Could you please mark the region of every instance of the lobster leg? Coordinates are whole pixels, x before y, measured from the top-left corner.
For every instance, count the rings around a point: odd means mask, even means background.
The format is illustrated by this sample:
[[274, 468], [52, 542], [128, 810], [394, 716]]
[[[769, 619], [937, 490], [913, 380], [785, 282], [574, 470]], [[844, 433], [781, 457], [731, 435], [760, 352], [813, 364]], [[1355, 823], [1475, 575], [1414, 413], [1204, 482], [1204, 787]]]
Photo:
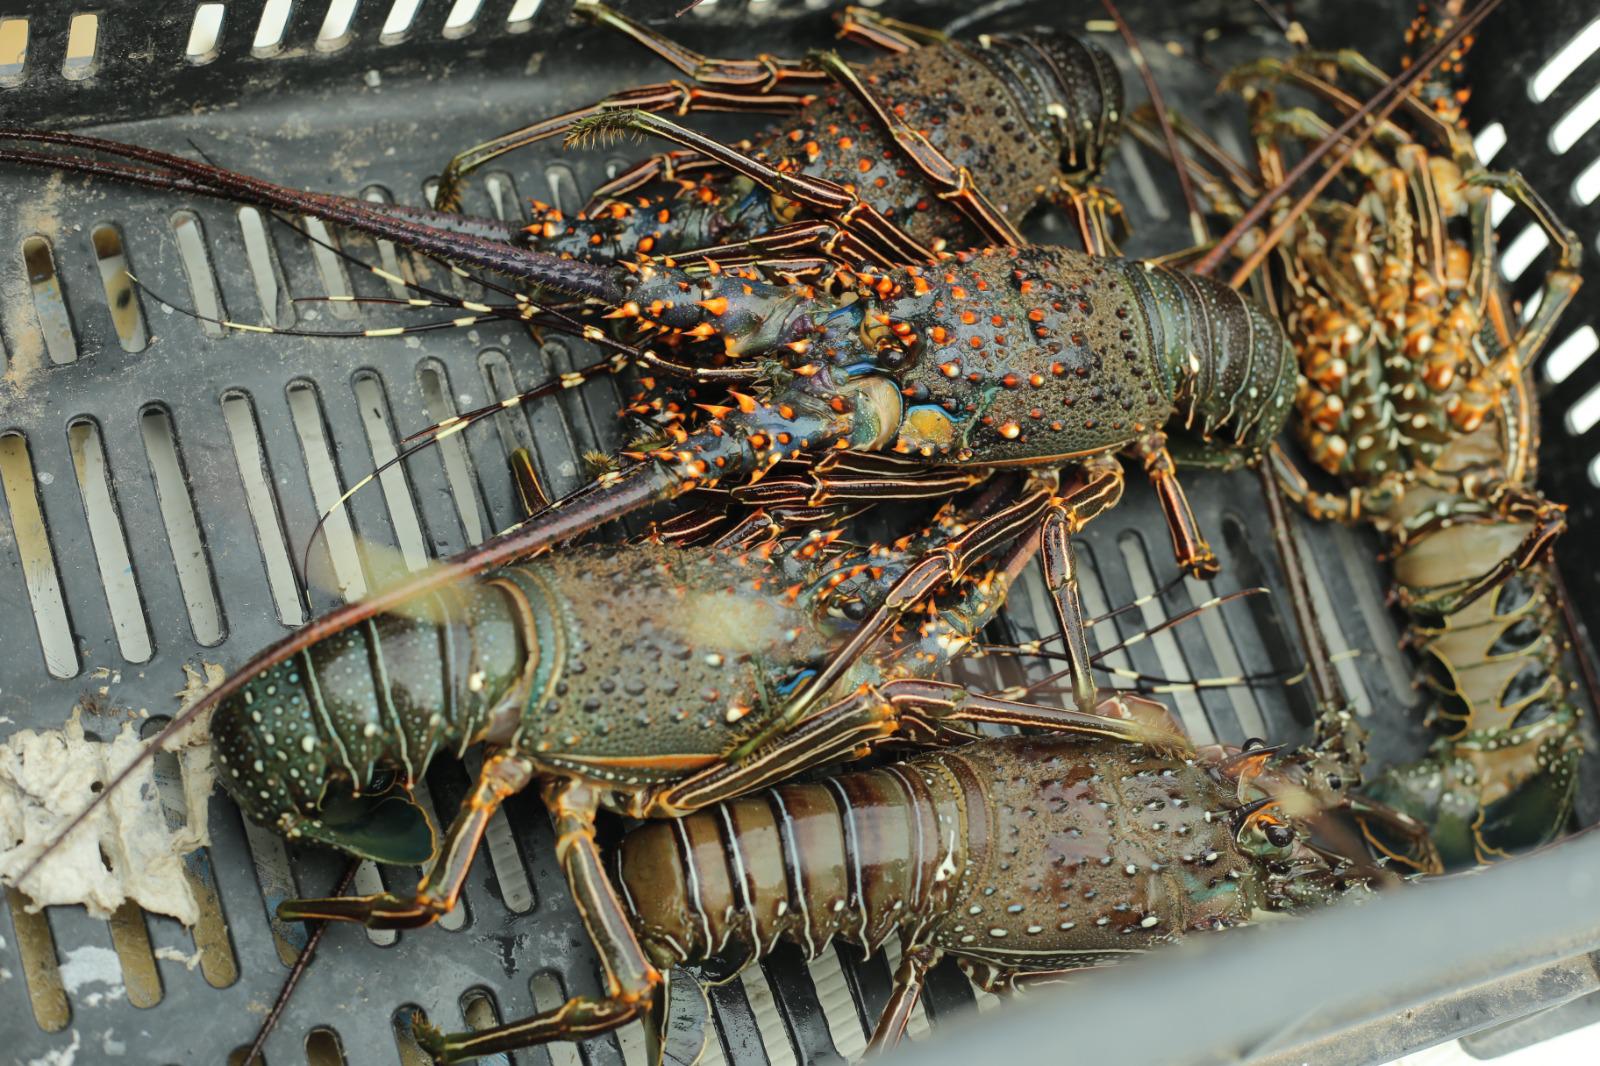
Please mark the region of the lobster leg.
[[1192, 576], [1202, 579], [1214, 578], [1220, 571], [1220, 564], [1200, 530], [1184, 490], [1176, 475], [1175, 465], [1167, 449], [1165, 433], [1157, 430], [1140, 437], [1128, 450], [1140, 459], [1160, 502], [1173, 543], [1174, 553], [1180, 567]]
[[409, 900], [387, 893], [366, 896], [287, 900], [279, 904], [277, 914], [282, 921], [310, 919], [359, 921], [370, 928], [397, 929], [425, 926], [444, 916], [455, 906], [490, 819], [507, 797], [520, 791], [533, 779], [533, 765], [522, 756], [500, 751], [486, 758], [476, 783], [446, 835], [441, 853]]
[[556, 851], [575, 903], [604, 969], [606, 992], [603, 997], [572, 997], [559, 1007], [513, 1022], [478, 1031], [445, 1035], [429, 1024], [418, 1024], [413, 1028], [421, 1046], [440, 1063], [456, 1062], [554, 1040], [579, 1041], [620, 1027], [647, 1011], [663, 985], [663, 976], [649, 961], [632, 930], [626, 912], [602, 866], [595, 838], [594, 820], [600, 797], [593, 786], [572, 779], [552, 778], [543, 789], [556, 831]]
[[632, 192], [655, 180], [673, 181], [688, 173], [715, 169], [716, 162], [702, 158], [699, 153], [686, 150], [674, 150], [654, 155], [630, 167], [596, 188], [583, 209], [584, 214], [592, 214], [601, 203]]
[[1080, 710], [1093, 707], [1097, 689], [1091, 671], [1091, 657], [1077, 579], [1077, 566], [1071, 538], [1090, 518], [1115, 504], [1121, 497], [1123, 482], [1121, 467], [1114, 459], [1103, 459], [1092, 466], [1086, 462], [1085, 468], [1095, 470], [1082, 488], [1066, 499], [1054, 503], [1044, 520], [1041, 532], [1041, 554], [1044, 579], [1061, 632], [1074, 703]]
[[949, 40], [948, 35], [940, 31], [888, 17], [871, 10], [856, 6], [849, 6], [838, 16], [840, 37], [895, 53], [902, 53], [920, 46], [946, 44]]
[[[907, 678], [860, 690], [818, 712], [750, 758], [741, 761], [725, 760], [683, 779], [637, 796], [626, 812], [637, 817], [675, 817], [782, 782], [803, 771], [860, 754], [888, 736], [904, 734], [906, 739], [940, 742], [954, 735], [970, 740], [972, 723], [990, 723], [1042, 729], [1162, 748], [1178, 747], [1182, 740], [1161, 723], [1166, 710], [1158, 704], [1135, 703], [1124, 697], [1103, 701], [1095, 710], [1083, 711], [1017, 702], [971, 692], [953, 683]], [[1143, 717], [1134, 713], [1134, 708], [1148, 713]]]
[[792, 200], [835, 221], [874, 246], [879, 260], [886, 264], [928, 261], [933, 255], [856, 194], [831, 181], [778, 170], [761, 161], [648, 111], [603, 111], [584, 120], [574, 130], [568, 142], [601, 132], [628, 130], [653, 135], [698, 152], [747, 177], [769, 191]]
[[1003, 213], [979, 189], [966, 167], [958, 167], [894, 110], [836, 52], [826, 51], [816, 57], [817, 64], [854, 95], [894, 139], [902, 152], [936, 190], [938, 198], [951, 202], [993, 244], [1016, 247], [1024, 243], [1022, 236]]
[[508, 458], [508, 463], [524, 517], [530, 518], [548, 508], [551, 501], [540, 480], [532, 461], [532, 457], [527, 449], [518, 447]]
[[894, 988], [868, 1042], [866, 1053], [870, 1055], [893, 1049], [900, 1042], [921, 994], [927, 972], [937, 963], [941, 953], [936, 947], [917, 945], [903, 949], [901, 963], [894, 977]]
[[689, 77], [700, 83], [764, 93], [783, 84], [794, 82], [812, 86], [827, 81], [827, 76], [805, 61], [773, 56], [764, 53], [753, 59], [733, 60], [707, 57], [599, 3], [581, 0], [573, 9], [597, 24], [617, 31], [642, 45]]
[[608, 110], [635, 108], [652, 112], [669, 111], [679, 115], [699, 112], [786, 113], [801, 108], [809, 101], [805, 95], [763, 93], [748, 89], [709, 89], [673, 81], [643, 86], [617, 93], [585, 107], [544, 119], [459, 152], [449, 161], [440, 177], [434, 200], [436, 210], [451, 211], [459, 208], [464, 177], [497, 158], [515, 150], [567, 133], [580, 121]]
[[734, 758], [746, 756], [802, 719], [866, 652], [908, 612], [921, 603], [935, 588], [965, 573], [972, 564], [1000, 544], [1011, 540], [1035, 525], [1052, 501], [1048, 490], [1030, 492], [1019, 501], [971, 525], [964, 532], [927, 553], [894, 582], [873, 614], [864, 619], [850, 638], [762, 730], [733, 753]]

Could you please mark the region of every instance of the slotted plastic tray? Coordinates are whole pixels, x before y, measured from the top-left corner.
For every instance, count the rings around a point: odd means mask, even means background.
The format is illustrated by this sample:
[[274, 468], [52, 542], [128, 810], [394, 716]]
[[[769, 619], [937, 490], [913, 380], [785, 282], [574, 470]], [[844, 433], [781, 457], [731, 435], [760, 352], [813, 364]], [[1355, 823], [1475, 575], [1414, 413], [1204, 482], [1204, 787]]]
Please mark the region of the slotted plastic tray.
[[[583, 451], [617, 445], [619, 383], [603, 380], [466, 434], [462, 445], [424, 454], [356, 499], [299, 571], [317, 511], [394, 449], [397, 436], [590, 359], [585, 345], [535, 341], [509, 324], [395, 340], [321, 341], [214, 332], [159, 301], [318, 330], [397, 323], [387, 310], [290, 302], [291, 295], [391, 295], [385, 283], [319, 254], [301, 237], [236, 208], [10, 168], [0, 172], [9, 210], [0, 215], [0, 481], [1, 729], [56, 728], [81, 703], [89, 730], [108, 738], [128, 719], [171, 714], [186, 664], [232, 667], [294, 626], [367, 588], [378, 571], [458, 550], [515, 517], [506, 451], [528, 443], [555, 493], [579, 484]], [[214, 43], [193, 29], [223, 4], [96, 7], [37, 0], [25, 8], [0, 5], [0, 51], [27, 19], [26, 60], [0, 68], [6, 122], [72, 128], [210, 159], [292, 185], [424, 202], [428, 181], [453, 151], [528, 120], [670, 72], [615, 36], [570, 24], [568, 3], [487, 0], [466, 20], [463, 5], [423, 2], [408, 22], [387, 4], [363, 0], [343, 27], [318, 3], [295, 4], [275, 44], [278, 3], [228, 2]], [[0, 921], [0, 1059], [26, 1063], [219, 1061], [250, 1041], [304, 935], [269, 918], [280, 898], [328, 891], [343, 863], [246, 825], [219, 792], [211, 802], [212, 845], [192, 863], [206, 916], [194, 931], [130, 908], [108, 924], [67, 906]], [[270, 1064], [415, 1062], [398, 1020], [417, 1007], [448, 1029], [521, 1015], [596, 984], [595, 961], [551, 858], [549, 826], [536, 800], [514, 799], [473, 873], [462, 911], [435, 929], [381, 936], [343, 925], [331, 929], [265, 1053]], [[1600, 58], [1585, 60], [1536, 105], [1527, 84], [1568, 39], [1597, 35], [1596, 6], [1512, 3], [1484, 29], [1473, 110], [1478, 128], [1498, 120], [1507, 140], [1495, 162], [1517, 162], [1592, 242], [1597, 213], [1568, 192], [1600, 150], [1592, 129], [1561, 154], [1546, 133], [1600, 81]], [[812, 1064], [855, 1056], [888, 993], [892, 961], [837, 949], [808, 966], [790, 949], [713, 995], [717, 1027], [708, 1062]], [[1355, 532], [1300, 524], [1318, 603], [1344, 676], [1384, 759], [1413, 757], [1426, 744], [1372, 541]], [[1176, 4], [1123, 3], [1173, 101], [1238, 151], [1238, 101], [1209, 95], [1222, 68], [1282, 44], [1251, 1]], [[1595, 563], [1576, 547], [1594, 536], [1599, 360], [1578, 361], [1595, 313], [1581, 300], [1552, 345], [1566, 377], [1546, 397], [1543, 464], [1552, 495], [1573, 504], [1564, 560], [1581, 611], [1597, 610]], [[1111, 662], [1151, 674], [1197, 676], [1294, 668], [1296, 656], [1280, 593], [1228, 606]], [[1228, 569], [1211, 589], [1192, 584], [1096, 634], [1102, 645], [1212, 594], [1280, 580], [1252, 479], [1198, 476], [1189, 492]], [[709, 54], [794, 53], [829, 42], [831, 21], [817, 5], [722, 0], [672, 21], [669, 4], [621, 5]], [[1087, 533], [1086, 598], [1096, 611], [1153, 590], [1173, 572], [1158, 511], [1139, 486]], [[569, 208], [635, 150], [565, 154], [551, 146], [512, 157], [471, 184], [468, 209], [516, 220], [530, 196]], [[1177, 695], [1177, 710], [1200, 737], [1304, 740], [1310, 715], [1301, 690], [1269, 687]], [[1110, 175], [1137, 226], [1130, 253], [1167, 252], [1189, 241], [1172, 185], [1155, 159], [1127, 145]], [[1316, 43], [1357, 47], [1393, 68], [1409, 5], [1298, 3]], [[1097, 5], [997, 4], [978, 9], [945, 2], [894, 6], [903, 18], [987, 30], [1051, 23], [1083, 33]], [[1406, 1046], [1422, 1046], [1589, 991], [1568, 982], [1471, 1018], [1443, 1011]], [[932, 981], [913, 1036], [990, 1000], [947, 967]], [[517, 1062], [641, 1062], [637, 1029], [581, 1045], [518, 1052]], [[362, 239], [338, 237], [346, 251], [449, 287], [444, 272]], [[1029, 637], [1045, 622], [1036, 588], [1024, 585], [1001, 628]], [[451, 811], [467, 783], [463, 769], [443, 766], [427, 782], [440, 810]], [[1370, 1061], [1395, 1044], [1355, 1033], [1339, 1042], [1339, 1061]], [[416, 871], [364, 868], [360, 887], [408, 887]], [[106, 289], [122, 254], [149, 290]], [[974, 666], [976, 680], [1015, 680], [1014, 664]], [[1060, 222], [1041, 219], [1036, 237], [1071, 241]], [[706, 127], [734, 134], [763, 120], [726, 118]], [[1586, 788], [1580, 818], [1594, 822], [1595, 788]], [[1519, 296], [1532, 291], [1538, 264], [1516, 279]], [[1124, 62], [1132, 100], [1144, 92]]]

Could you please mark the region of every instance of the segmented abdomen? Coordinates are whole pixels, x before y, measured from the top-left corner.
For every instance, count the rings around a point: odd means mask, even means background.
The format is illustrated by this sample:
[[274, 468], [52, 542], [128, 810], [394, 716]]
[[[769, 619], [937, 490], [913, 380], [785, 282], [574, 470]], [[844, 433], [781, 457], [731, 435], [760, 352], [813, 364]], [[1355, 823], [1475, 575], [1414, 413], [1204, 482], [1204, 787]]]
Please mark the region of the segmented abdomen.
[[369, 785], [379, 767], [392, 769], [402, 782], [416, 780], [440, 748], [466, 744], [485, 722], [491, 709], [521, 676], [526, 661], [519, 613], [502, 588], [481, 582], [462, 594], [448, 593], [417, 600], [403, 613], [388, 613], [327, 637], [265, 671], [220, 704], [212, 719], [212, 736], [224, 785], [252, 820], [286, 829], [302, 817], [315, 817], [332, 782], [349, 791]]
[[819, 783], [786, 785], [666, 822], [653, 822], [631, 832], [620, 847], [618, 881], [648, 954], [661, 966], [716, 959], [737, 968], [770, 951], [780, 938], [798, 944], [812, 957], [836, 936], [859, 946], [874, 948], [902, 925], [926, 917], [950, 842], [939, 840], [940, 814], [955, 818], [950, 796], [937, 794], [907, 768], [895, 767], [843, 776]]
[[1297, 359], [1280, 325], [1252, 300], [1213, 278], [1125, 259], [1117, 263], [1140, 295], [1155, 348], [1171, 371], [1175, 404], [1183, 426], [1207, 440], [1218, 434], [1252, 451], [1268, 445], [1281, 431], [1290, 413], [1297, 380]]

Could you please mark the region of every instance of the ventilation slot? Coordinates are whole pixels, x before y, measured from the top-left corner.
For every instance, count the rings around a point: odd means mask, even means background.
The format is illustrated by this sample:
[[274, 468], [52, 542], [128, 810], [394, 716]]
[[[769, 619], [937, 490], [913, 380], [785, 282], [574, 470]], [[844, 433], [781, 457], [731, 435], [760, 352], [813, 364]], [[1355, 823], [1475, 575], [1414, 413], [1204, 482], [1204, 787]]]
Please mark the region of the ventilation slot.
[[[233, 953], [207, 848], [200, 848], [185, 857], [185, 877], [196, 900], [199, 917], [191, 932], [194, 945], [200, 955], [199, 967], [207, 983], [216, 988], [226, 988], [238, 979], [237, 963]], [[152, 759], [152, 771], [168, 828], [176, 834], [186, 827], [187, 817], [183, 773], [178, 755], [161, 751]], [[147, 740], [161, 732], [171, 719], [164, 716], [148, 718], [141, 731], [142, 738]], [[203, 796], [198, 802], [208, 802]]]
[[[507, 459], [517, 449], [525, 449], [532, 457], [542, 484], [548, 486], [546, 471], [537, 468], [542, 465], [527, 418], [517, 416], [517, 409], [509, 409], [492, 417], [492, 421], [498, 433]], [[521, 392], [516, 384], [506, 354], [498, 349], [486, 349], [480, 355], [479, 363], [491, 400], [506, 400]], [[539, 405], [544, 409], [554, 405]]]
[[141, 428], [172, 555], [187, 608], [194, 638], [201, 645], [210, 646], [219, 642], [224, 634], [211, 568], [205, 550], [171, 418], [163, 408], [151, 407], [141, 416]]
[[1119, 147], [1119, 156], [1125, 165], [1141, 203], [1154, 220], [1161, 221], [1170, 217], [1170, 211], [1153, 178], [1142, 151], [1129, 139]]
[[542, 6], [543, 0], [515, 0], [506, 18], [506, 24], [509, 32], [524, 32], [532, 27], [532, 21]]
[[508, 173], [501, 171], [493, 171], [484, 176], [484, 186], [490, 197], [495, 216], [500, 220], [521, 223], [525, 221], [522, 201], [518, 195], [513, 179]]
[[1572, 38], [1535, 72], [1529, 83], [1529, 95], [1536, 103], [1544, 101], [1586, 60], [1600, 47], [1600, 18], [1596, 18]]
[[[393, 242], [386, 239], [377, 239], [376, 243], [382, 268], [393, 276], [414, 284], [416, 279], [408, 257], [403, 263]], [[362, 194], [367, 201], [375, 203], [391, 203], [392, 199], [387, 190], [380, 186], [369, 186]], [[412, 298], [414, 294], [406, 285], [398, 281], [385, 279], [393, 298], [403, 300]]]
[[[530, 982], [530, 990], [535, 1010], [539, 1012], [559, 1008], [567, 998], [561, 982], [556, 975], [547, 971], [535, 975]], [[545, 1046], [551, 1066], [583, 1066], [584, 1061], [576, 1044], [569, 1042], [556, 1042]], [[771, 1066], [781, 1066], [774, 1060]]]
[[202, 331], [208, 336], [221, 338], [227, 331], [220, 321], [226, 316], [205, 240], [202, 223], [197, 215], [189, 211], [178, 211], [171, 216], [171, 224], [177, 243], [180, 256], [189, 284], [195, 312], [199, 318]]
[[1568, 411], [1565, 418], [1567, 430], [1572, 436], [1580, 436], [1587, 433], [1600, 419], [1600, 386], [1596, 386], [1584, 394]]
[[[377, 476], [387, 504], [405, 570], [417, 571], [427, 564], [428, 556], [415, 505], [403, 464], [396, 463]], [[397, 456], [386, 398], [380, 381], [372, 371], [361, 371], [355, 375], [353, 389], [370, 447], [375, 469], [386, 465]], [[388, 577], [400, 577], [404, 574], [395, 574]]]
[[[466, 1027], [473, 1031], [481, 1031], [493, 1028], [501, 1023], [501, 1016], [491, 995], [484, 989], [474, 989], [467, 992], [461, 999], [461, 1011]], [[510, 1056], [503, 1054], [484, 1056], [476, 1061], [491, 1066], [509, 1066]]]
[[266, 0], [252, 43], [252, 54], [258, 57], [270, 57], [282, 50], [283, 41], [294, 6], [294, 0]]
[[1575, 331], [1552, 350], [1544, 361], [1543, 372], [1547, 380], [1553, 384], [1559, 384], [1585, 364], [1600, 346], [1600, 339], [1593, 327], [1586, 325]]
[[567, 215], [575, 215], [582, 206], [584, 201], [571, 168], [564, 163], [556, 162], [546, 166], [546, 178], [550, 193], [550, 202]]
[[16, 551], [19, 558], [47, 670], [54, 677], [73, 677], [78, 671], [77, 651], [39, 498], [27, 440], [19, 433], [0, 434], [0, 483], [3, 487]]
[[271, 930], [278, 957], [285, 967], [291, 966], [308, 940], [303, 922], [282, 922], [276, 915], [276, 905], [286, 899], [306, 895], [296, 889], [289, 861], [286, 843], [283, 837], [245, 818], [240, 821], [244, 830], [262, 900], [265, 918]]
[[325, 293], [335, 301], [330, 304], [332, 316], [339, 319], [355, 319], [359, 312], [354, 304], [347, 302], [353, 292], [344, 261], [335, 249], [339, 247], [336, 239], [321, 220], [307, 217], [301, 219], [301, 223], [308, 234], [314, 239], [311, 246], [312, 255], [323, 284]]
[[69, 445], [108, 607], [122, 656], [130, 663], [146, 662], [153, 653], [150, 636], [128, 551], [123, 526], [113, 491], [99, 428], [93, 421], [73, 422], [68, 428]]
[[483, 0], [455, 0], [443, 26], [443, 35], [447, 38], [456, 38], [465, 36], [473, 32], [477, 16]]
[[96, 227], [92, 232], [91, 239], [114, 330], [123, 349], [131, 353], [141, 352], [148, 344], [147, 326], [132, 278], [121, 235], [116, 227], [108, 224]]
[[[366, 596], [366, 583], [348, 510], [339, 500], [342, 490], [329, 446], [320, 404], [313, 384], [298, 380], [288, 387], [288, 397], [291, 413], [300, 442], [314, 501], [320, 515], [337, 506], [321, 527], [320, 535], [331, 566], [332, 582], [320, 582], [336, 590], [348, 601]], [[304, 578], [311, 583], [318, 583], [314, 571], [308, 570]]]
[[[382, 894], [386, 890], [377, 865], [370, 860], [364, 860], [359, 864], [352, 883], [351, 894], [357, 896]], [[364, 929], [367, 939], [373, 944], [379, 946], [391, 946], [399, 939], [397, 931], [390, 929]]]
[[[417, 802], [424, 810], [432, 810], [437, 820], [436, 824], [448, 826], [453, 820], [457, 810], [444, 810], [434, 801], [426, 779], [420, 779], [414, 783], [413, 792]], [[462, 892], [451, 910], [438, 919], [437, 923], [440, 928], [453, 932], [463, 927], [467, 917], [466, 893]], [[431, 864], [420, 869], [423, 876], [431, 869]]]
[[125, 992], [131, 1005], [142, 1009], [157, 1005], [162, 1000], [162, 986], [145, 917], [138, 905], [128, 901], [119, 906], [109, 919], [108, 923], [112, 944], [120, 965]]
[[[446, 477], [467, 544], [478, 544], [484, 537], [483, 518], [474, 474], [462, 434], [458, 433], [444, 438], [434, 445], [440, 452]], [[449, 393], [448, 380], [443, 366], [429, 359], [419, 369], [418, 374], [427, 416], [435, 424], [456, 415], [456, 403]]]
[[72, 1018], [60, 971], [54, 938], [45, 912], [28, 913], [26, 896], [8, 885], [5, 895], [17, 944], [16, 949], [35, 1021], [44, 1032], [60, 1032]]
[[202, 3], [196, 10], [186, 48], [186, 57], [192, 64], [201, 65], [213, 61], [219, 54], [218, 45], [225, 16], [225, 5], [221, 3]]
[[349, 44], [351, 40], [350, 26], [358, 4], [351, 2], [335, 2], [329, 4], [323, 21], [316, 36], [315, 46], [318, 51], [329, 52], [340, 50]]
[[252, 280], [259, 304], [262, 322], [270, 327], [283, 328], [293, 325], [296, 317], [295, 304], [288, 294], [278, 254], [265, 218], [259, 210], [253, 207], [241, 207], [238, 212], [238, 220]]
[[251, 401], [243, 394], [233, 393], [224, 396], [221, 403], [224, 420], [230, 436], [248, 508], [257, 537], [268, 583], [280, 621], [292, 628], [306, 621], [306, 613], [273, 488], [273, 482], [259, 434], [259, 427]]
[[418, 1019], [428, 1020], [426, 1014], [420, 1007], [408, 1004], [400, 1007], [392, 1016], [391, 1023], [400, 1066], [431, 1066], [433, 1059], [417, 1042], [412, 1029], [413, 1022]]
[[1600, 196], [1600, 158], [1598, 158], [1582, 171], [1573, 182], [1572, 189], [1573, 198], [1581, 205], [1587, 206]]
[[1535, 223], [1530, 223], [1503, 251], [1500, 261], [1500, 267], [1503, 274], [1509, 281], [1515, 281], [1523, 275], [1542, 251], [1549, 246], [1549, 237], [1542, 227]]
[[1551, 127], [1548, 140], [1551, 150], [1557, 154], [1564, 154], [1584, 136], [1600, 118], [1600, 86], [1595, 86]]
[[422, 0], [395, 0], [388, 13], [380, 34], [380, 41], [385, 44], [399, 43], [408, 37]]
[[[1245, 671], [1228, 632], [1223, 609], [1219, 607], [1203, 610], [1193, 624], [1198, 624], [1203, 635], [1206, 645], [1222, 676], [1241, 676]], [[1252, 689], [1245, 685], [1231, 685], [1225, 689], [1243, 737], [1265, 736], [1268, 731], [1265, 719]], [[1194, 605], [1206, 602], [1218, 593], [1212, 586], [1195, 578], [1185, 578], [1185, 587]]]
[[[861, 1022], [850, 987], [836, 950], [823, 949], [809, 965], [808, 970], [836, 1050], [848, 1062], [858, 1062], [865, 1052], [867, 1034]], [[715, 1045], [717, 1041], [714, 1033], [708, 1033], [708, 1045]]]
[[341, 1040], [333, 1030], [325, 1027], [319, 1027], [312, 1030], [307, 1036], [305, 1042], [305, 1050], [307, 1066], [345, 1066], [347, 1060], [344, 1054]]
[[51, 363], [59, 365], [75, 362], [78, 356], [72, 325], [50, 243], [43, 236], [30, 236], [23, 241], [22, 252], [36, 316]]
[[[1100, 571], [1093, 554], [1083, 542], [1076, 542], [1075, 546], [1078, 564], [1079, 590], [1084, 612], [1089, 617], [1103, 617], [1109, 613], [1108, 597], [1100, 578]], [[1121, 639], [1114, 619], [1107, 619], [1090, 628], [1088, 635], [1096, 651], [1116, 645]], [[1129, 670], [1133, 668], [1126, 649], [1097, 656], [1097, 661], [1104, 667]]]
[[29, 34], [29, 24], [26, 18], [0, 19], [0, 86], [12, 86], [20, 84], [24, 78]]
[[[1135, 533], [1126, 532], [1118, 537], [1118, 547], [1129, 576], [1135, 596], [1145, 598], [1156, 592], [1157, 584], [1144, 543]], [[1171, 695], [1190, 740], [1201, 745], [1215, 743], [1216, 738], [1197, 693], [1191, 690], [1179, 690]], [[1164, 630], [1149, 639], [1157, 655], [1162, 673], [1171, 681], [1183, 681], [1193, 672], [1186, 664], [1171, 630]], [[1140, 605], [1140, 617], [1147, 630], [1165, 620], [1170, 614], [1157, 598]]]
[[76, 81], [88, 78], [94, 73], [97, 47], [99, 15], [92, 13], [81, 13], [73, 16], [69, 26], [67, 45], [61, 73], [68, 80]]
[[1474, 138], [1474, 151], [1480, 163], [1486, 167], [1495, 158], [1508, 141], [1506, 128], [1500, 122], [1493, 122], [1482, 128]]
[[1600, 487], [1600, 454], [1597, 454], [1591, 461], [1588, 468], [1588, 473], [1591, 484]]

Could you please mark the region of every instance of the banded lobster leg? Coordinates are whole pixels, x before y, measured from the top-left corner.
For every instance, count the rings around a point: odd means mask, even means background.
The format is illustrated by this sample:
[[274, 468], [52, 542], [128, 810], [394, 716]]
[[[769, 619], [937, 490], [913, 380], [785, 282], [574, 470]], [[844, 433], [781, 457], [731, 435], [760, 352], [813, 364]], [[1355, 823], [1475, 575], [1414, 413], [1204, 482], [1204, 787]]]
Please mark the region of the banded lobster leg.
[[[442, 210], [458, 210], [464, 177], [501, 155], [567, 132], [579, 120], [607, 110], [634, 107], [651, 111], [670, 111], [680, 116], [693, 112], [788, 113], [804, 106], [811, 98], [804, 90], [827, 84], [831, 75], [810, 62], [762, 54], [751, 60], [709, 58], [599, 3], [579, 2], [573, 12], [638, 42], [684, 74], [694, 85], [673, 81], [625, 90], [589, 106], [536, 122], [460, 152], [450, 160], [440, 177], [434, 204]], [[842, 21], [842, 35], [889, 52], [904, 51], [915, 43], [902, 32], [911, 27], [880, 21], [870, 13], [852, 9]], [[629, 190], [655, 177], [680, 172], [687, 157], [658, 157], [639, 164], [608, 184], [591, 202]]]
[[647, 111], [607, 111], [588, 117], [574, 127], [568, 143], [600, 133], [626, 130], [652, 135], [688, 148], [747, 177], [773, 193], [787, 198], [824, 217], [820, 219], [794, 222], [743, 242], [686, 252], [673, 257], [678, 263], [710, 258], [726, 263], [730, 255], [745, 259], [791, 253], [815, 247], [827, 254], [866, 259], [885, 266], [931, 260], [934, 255], [852, 191], [829, 180], [779, 170], [764, 162]]

